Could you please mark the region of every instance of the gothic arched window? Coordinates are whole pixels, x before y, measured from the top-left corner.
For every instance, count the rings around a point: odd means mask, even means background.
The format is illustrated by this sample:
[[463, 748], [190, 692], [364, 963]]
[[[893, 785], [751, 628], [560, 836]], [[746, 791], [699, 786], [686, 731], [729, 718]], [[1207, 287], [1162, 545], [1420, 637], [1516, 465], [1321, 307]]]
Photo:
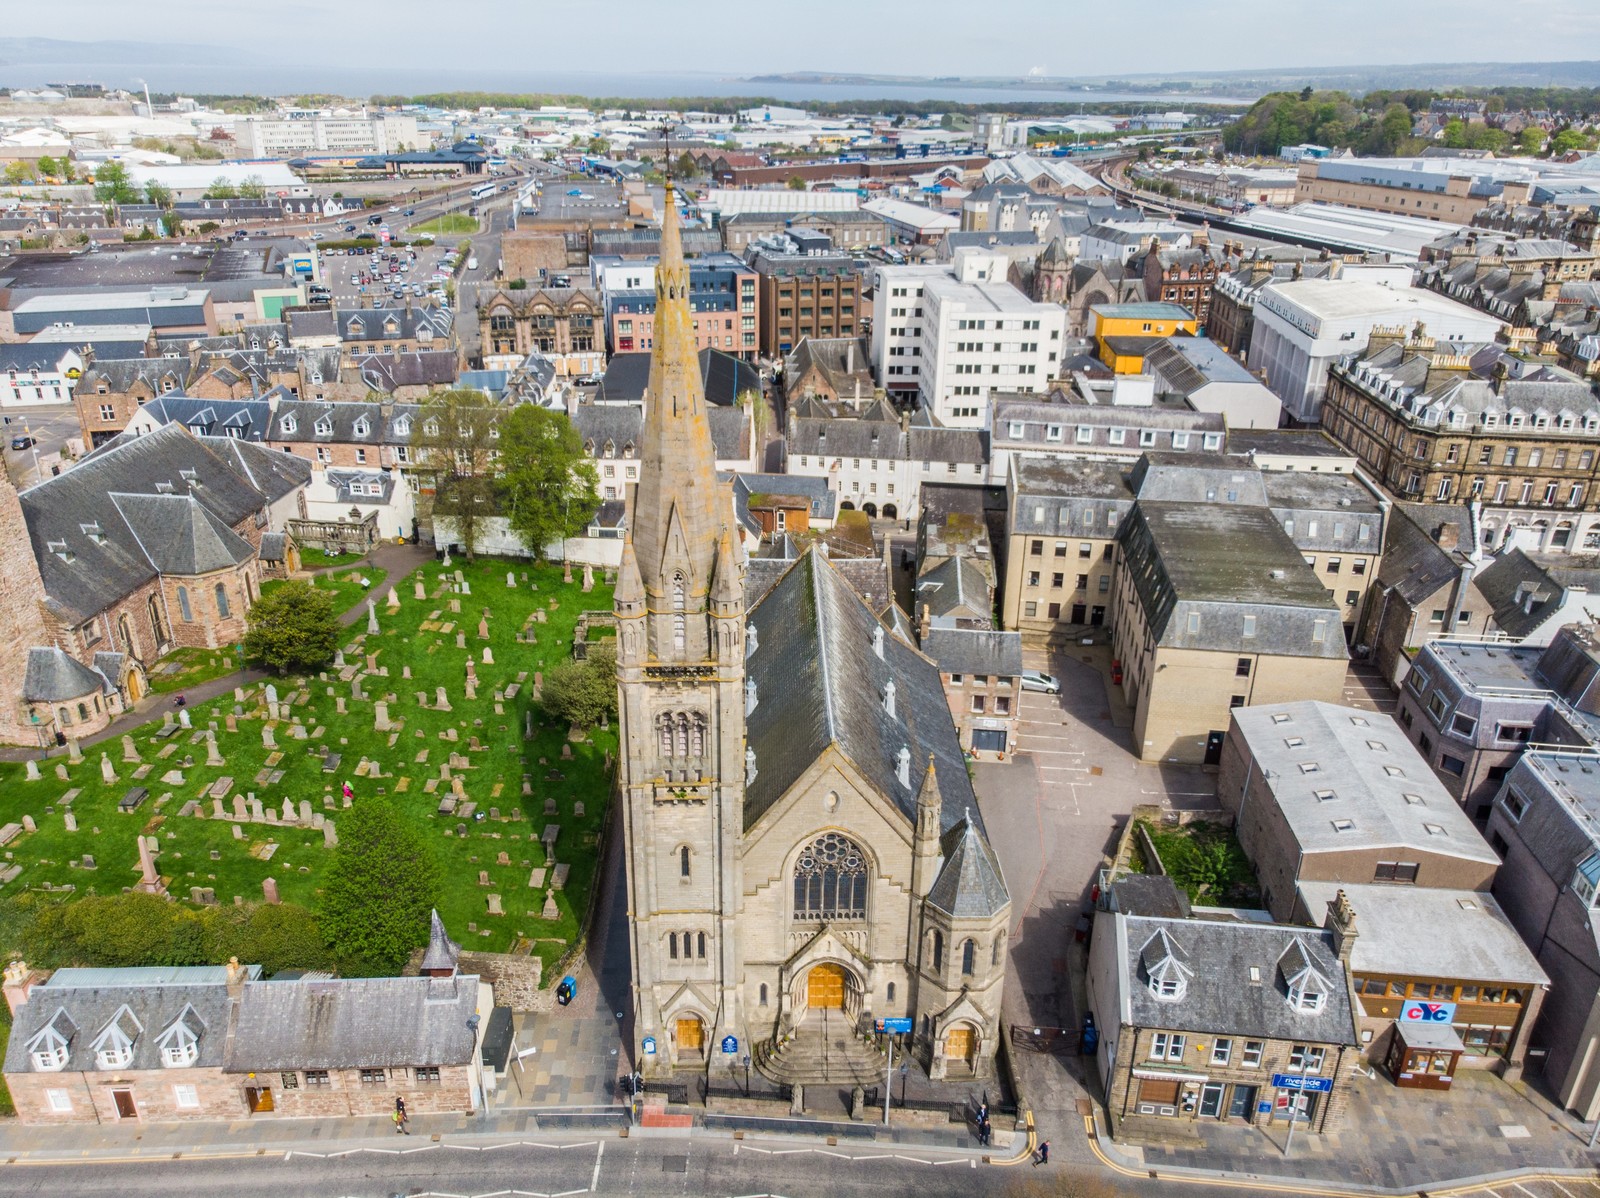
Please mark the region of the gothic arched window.
[[944, 950], [944, 939], [942, 933], [936, 930], [933, 934], [932, 954], [933, 968], [935, 972], [941, 972], [943, 968]]
[[698, 758], [704, 756], [706, 737], [706, 718], [702, 712], [668, 712], [659, 714], [656, 718], [658, 749], [663, 758]]
[[861, 850], [848, 839], [836, 832], [826, 832], [819, 836], [801, 852], [794, 869], [794, 919], [801, 920], [857, 919], [865, 917], [868, 879], [866, 860]]
[[963, 976], [972, 976], [975, 972], [976, 946], [975, 941], [969, 938], [963, 942], [962, 951], [962, 964], [961, 971]]

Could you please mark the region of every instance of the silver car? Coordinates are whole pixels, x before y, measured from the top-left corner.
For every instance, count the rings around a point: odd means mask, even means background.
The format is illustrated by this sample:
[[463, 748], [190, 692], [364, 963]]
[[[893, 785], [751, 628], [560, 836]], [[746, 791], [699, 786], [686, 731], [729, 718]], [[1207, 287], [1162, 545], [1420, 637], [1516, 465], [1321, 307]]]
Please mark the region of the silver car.
[[1021, 676], [1022, 689], [1055, 695], [1060, 693], [1060, 682], [1054, 677], [1039, 670], [1025, 669]]

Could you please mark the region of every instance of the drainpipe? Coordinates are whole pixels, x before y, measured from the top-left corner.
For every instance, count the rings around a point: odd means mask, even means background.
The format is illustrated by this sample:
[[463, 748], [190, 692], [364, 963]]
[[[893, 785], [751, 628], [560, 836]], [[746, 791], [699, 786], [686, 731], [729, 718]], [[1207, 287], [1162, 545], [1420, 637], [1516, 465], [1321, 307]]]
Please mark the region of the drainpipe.
[[1125, 1088], [1124, 1098], [1119, 1116], [1119, 1123], [1126, 1118], [1128, 1106], [1132, 1090], [1133, 1074], [1132, 1075], [1133, 1062], [1137, 1060], [1137, 1043], [1143, 1027], [1135, 1025], [1133, 1029], [1133, 1037], [1130, 1047], [1129, 1060], [1126, 1065], [1128, 1073], [1128, 1084]]

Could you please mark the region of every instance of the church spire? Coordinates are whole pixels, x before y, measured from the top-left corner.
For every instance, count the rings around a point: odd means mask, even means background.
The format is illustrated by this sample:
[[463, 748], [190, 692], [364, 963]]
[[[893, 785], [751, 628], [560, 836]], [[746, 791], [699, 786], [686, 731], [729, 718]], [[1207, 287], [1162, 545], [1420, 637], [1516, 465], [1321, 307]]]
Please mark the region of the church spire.
[[719, 486], [690, 302], [690, 275], [683, 254], [674, 186], [669, 182], [665, 194], [660, 259], [656, 274], [656, 305], [646, 418], [630, 533], [650, 612], [704, 611], [720, 534], [730, 514], [723, 489]]

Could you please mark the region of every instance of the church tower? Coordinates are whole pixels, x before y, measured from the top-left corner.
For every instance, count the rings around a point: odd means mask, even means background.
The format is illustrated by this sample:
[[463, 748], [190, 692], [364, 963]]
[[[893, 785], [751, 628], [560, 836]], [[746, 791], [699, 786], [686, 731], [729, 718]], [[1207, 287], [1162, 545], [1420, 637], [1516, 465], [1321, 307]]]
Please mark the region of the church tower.
[[746, 1044], [739, 994], [742, 965], [737, 934], [745, 760], [745, 640], [742, 564], [734, 532], [731, 493], [719, 484], [690, 306], [689, 268], [684, 263], [675, 197], [669, 181], [663, 217], [647, 407], [639, 467], [617, 585], [620, 764], [631, 934], [636, 1061], [647, 1076], [705, 1063], [727, 1034]]

